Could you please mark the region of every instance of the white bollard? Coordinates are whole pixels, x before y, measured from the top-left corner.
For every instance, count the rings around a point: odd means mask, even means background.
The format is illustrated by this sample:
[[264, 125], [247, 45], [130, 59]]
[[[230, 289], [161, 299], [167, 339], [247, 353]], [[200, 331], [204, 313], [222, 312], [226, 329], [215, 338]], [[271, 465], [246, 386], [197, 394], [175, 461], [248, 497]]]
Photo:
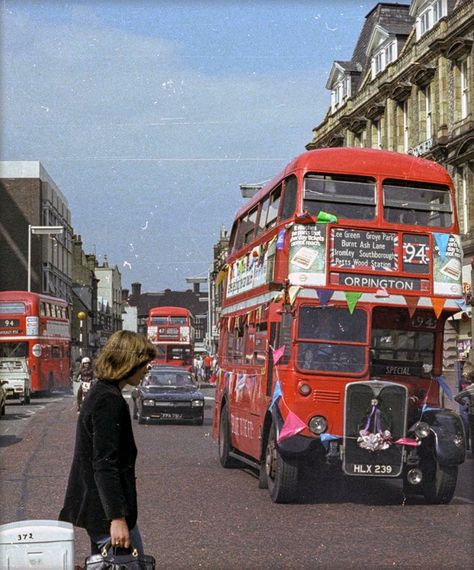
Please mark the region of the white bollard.
[[47, 570], [74, 570], [74, 530], [72, 524], [53, 520], [28, 520], [0, 525], [0, 569], [5, 570], [26, 570], [30, 569]]

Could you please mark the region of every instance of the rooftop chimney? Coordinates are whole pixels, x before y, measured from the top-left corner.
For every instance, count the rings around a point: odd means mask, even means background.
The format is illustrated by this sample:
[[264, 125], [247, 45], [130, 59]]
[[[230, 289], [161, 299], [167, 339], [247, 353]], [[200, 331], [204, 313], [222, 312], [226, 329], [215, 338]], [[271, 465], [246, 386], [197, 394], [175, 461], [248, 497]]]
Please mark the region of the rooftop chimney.
[[141, 283], [137, 282], [131, 284], [132, 290], [132, 296], [135, 297], [139, 297], [141, 294]]

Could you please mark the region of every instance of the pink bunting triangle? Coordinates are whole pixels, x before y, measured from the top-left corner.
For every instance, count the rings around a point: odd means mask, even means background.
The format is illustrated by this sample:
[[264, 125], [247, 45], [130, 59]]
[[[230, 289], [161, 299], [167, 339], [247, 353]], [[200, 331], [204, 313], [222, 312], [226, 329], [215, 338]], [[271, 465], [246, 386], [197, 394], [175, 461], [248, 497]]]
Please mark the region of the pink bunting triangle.
[[284, 440], [297, 434], [304, 430], [307, 426], [299, 417], [290, 410], [285, 421], [283, 426], [278, 436], [277, 441], [279, 443]]
[[273, 357], [274, 365], [275, 363], [276, 365], [283, 355], [285, 351], [285, 345], [282, 345], [280, 348], [276, 349], [273, 350]]

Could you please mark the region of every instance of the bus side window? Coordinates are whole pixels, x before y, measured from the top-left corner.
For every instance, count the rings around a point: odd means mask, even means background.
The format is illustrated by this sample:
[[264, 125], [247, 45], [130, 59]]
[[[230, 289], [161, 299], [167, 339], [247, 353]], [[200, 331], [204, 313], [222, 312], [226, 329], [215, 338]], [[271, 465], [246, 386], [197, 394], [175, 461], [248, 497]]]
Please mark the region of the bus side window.
[[243, 227], [243, 244], [247, 244], [252, 240], [254, 236], [258, 210], [258, 205], [252, 210], [251, 210], [242, 223]]
[[292, 216], [294, 213], [296, 205], [297, 189], [297, 180], [296, 176], [292, 175], [287, 178], [285, 182], [282, 204], [280, 219], [284, 220]]
[[237, 251], [238, 250], [242, 247], [243, 243], [244, 235], [244, 221], [242, 217], [238, 222], [238, 226], [236, 230], [236, 234], [235, 239], [233, 251]]
[[257, 228], [257, 235], [261, 234], [264, 230], [266, 226], [266, 222], [267, 216], [270, 200], [270, 196], [267, 196], [261, 205]]
[[265, 228], [269, 229], [275, 226], [277, 220], [282, 188], [281, 185], [274, 190], [270, 196], [270, 201], [268, 213]]

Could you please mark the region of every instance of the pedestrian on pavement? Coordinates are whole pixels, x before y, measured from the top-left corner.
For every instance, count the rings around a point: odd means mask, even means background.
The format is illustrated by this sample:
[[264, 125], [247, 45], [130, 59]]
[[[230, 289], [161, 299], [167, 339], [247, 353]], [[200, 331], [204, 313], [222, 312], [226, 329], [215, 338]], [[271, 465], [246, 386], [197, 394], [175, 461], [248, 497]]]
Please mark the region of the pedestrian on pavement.
[[129, 408], [121, 392], [125, 385], [137, 386], [147, 371], [147, 365], [155, 356], [155, 347], [140, 334], [124, 330], [113, 334], [99, 355], [96, 364], [96, 373], [98, 378], [84, 402], [79, 416], [74, 453], [63, 507], [58, 519], [86, 529], [91, 541], [91, 554], [99, 553], [101, 548], [108, 543], [117, 548], [117, 554], [122, 549], [128, 549], [131, 544], [143, 555], [143, 547], [137, 524], [137, 497], [135, 477], [135, 464], [137, 452], [132, 429]]
[[211, 373], [212, 357], [208, 354], [206, 354], [203, 361], [204, 367], [204, 374], [206, 381], [210, 381], [209, 380]]
[[89, 357], [82, 358], [81, 365], [77, 374], [77, 380], [79, 383], [79, 387], [77, 391], [77, 410], [79, 414], [81, 406], [85, 397], [88, 393], [94, 382], [94, 372], [91, 361]]

